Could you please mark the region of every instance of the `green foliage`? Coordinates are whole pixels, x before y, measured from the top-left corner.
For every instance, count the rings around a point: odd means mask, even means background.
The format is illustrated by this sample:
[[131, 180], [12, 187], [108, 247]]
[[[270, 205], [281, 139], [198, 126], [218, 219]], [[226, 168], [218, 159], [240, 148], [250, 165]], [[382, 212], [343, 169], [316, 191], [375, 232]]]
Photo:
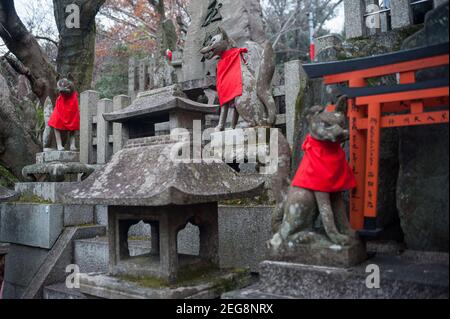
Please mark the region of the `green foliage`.
[[102, 64], [99, 73], [99, 77], [96, 81], [94, 86], [96, 91], [100, 92], [100, 98], [107, 98], [112, 99], [115, 95], [127, 94], [128, 90], [128, 50], [126, 46], [122, 45], [116, 47], [112, 55], [107, 57]]

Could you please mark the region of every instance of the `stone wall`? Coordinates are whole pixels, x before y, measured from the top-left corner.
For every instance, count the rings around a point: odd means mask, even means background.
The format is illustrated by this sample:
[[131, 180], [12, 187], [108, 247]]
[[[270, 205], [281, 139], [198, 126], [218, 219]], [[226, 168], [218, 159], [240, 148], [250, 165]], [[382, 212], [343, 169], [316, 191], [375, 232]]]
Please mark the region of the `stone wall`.
[[[430, 126], [400, 128], [398, 132], [399, 138], [399, 174], [397, 192], [397, 204], [403, 229], [405, 233], [405, 241], [410, 249], [438, 251], [449, 251], [449, 125], [434, 125]], [[427, 15], [424, 28], [404, 41], [403, 49], [405, 49], [448, 42], [449, 33], [448, 24], [449, 2], [447, 1]], [[422, 81], [439, 78], [448, 78], [448, 67], [417, 73], [417, 81]]]

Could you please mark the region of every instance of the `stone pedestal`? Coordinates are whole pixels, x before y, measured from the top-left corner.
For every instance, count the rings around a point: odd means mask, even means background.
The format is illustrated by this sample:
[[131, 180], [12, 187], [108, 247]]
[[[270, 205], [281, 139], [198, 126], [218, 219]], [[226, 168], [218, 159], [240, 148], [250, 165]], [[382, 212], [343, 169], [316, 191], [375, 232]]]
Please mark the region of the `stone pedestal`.
[[273, 253], [269, 258], [270, 260], [291, 262], [319, 266], [324, 266], [341, 267], [346, 268], [360, 264], [367, 259], [367, 255], [365, 245], [360, 241], [356, 241], [348, 246], [334, 245], [328, 241], [318, 241], [311, 244], [297, 244], [291, 248], [287, 248], [280, 254], [274, 255]]
[[[311, 265], [274, 261], [266, 261], [261, 264], [260, 279], [258, 283], [244, 289], [224, 294], [221, 298], [228, 299], [259, 299], [263, 298], [296, 299], [430, 299], [448, 299], [449, 293], [448, 287], [449, 283], [448, 253], [432, 253], [407, 251], [401, 255], [389, 255], [379, 254], [366, 262], [350, 268], [332, 267], [322, 267]], [[374, 283], [369, 276], [374, 274], [374, 269], [379, 271], [379, 286], [368, 285], [367, 282]]]
[[71, 151], [59, 151], [53, 150], [51, 151], [44, 152], [36, 154], [36, 164], [30, 165], [23, 168], [22, 173], [25, 179], [37, 182], [77, 182], [79, 174], [83, 180], [94, 171], [96, 167], [92, 165], [84, 164], [80, 163], [80, 153]]

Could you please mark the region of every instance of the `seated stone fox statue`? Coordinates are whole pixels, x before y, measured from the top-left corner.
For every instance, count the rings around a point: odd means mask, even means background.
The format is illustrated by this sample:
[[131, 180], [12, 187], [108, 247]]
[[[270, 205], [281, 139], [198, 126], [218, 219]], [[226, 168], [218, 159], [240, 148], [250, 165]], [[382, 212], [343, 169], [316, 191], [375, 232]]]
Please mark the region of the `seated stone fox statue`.
[[236, 127], [240, 115], [251, 127], [264, 126], [271, 126], [275, 123], [276, 117], [276, 106], [271, 91], [271, 84], [275, 69], [274, 60], [274, 55], [271, 43], [268, 40], [264, 45], [261, 63], [255, 75], [247, 65], [243, 55], [249, 50], [242, 48], [237, 48], [233, 40], [229, 38], [224, 29], [218, 28], [217, 33], [208, 41], [207, 45], [200, 51], [206, 59], [212, 59], [216, 57], [220, 57], [217, 68], [217, 91], [221, 107], [221, 111], [219, 124], [215, 131], [224, 131], [229, 109], [232, 113], [232, 121], [231, 125], [233, 129]]
[[356, 238], [354, 232], [351, 228], [346, 212], [342, 192], [356, 187], [356, 181], [352, 171], [347, 162], [345, 153], [340, 144], [349, 138], [349, 131], [345, 128], [346, 118], [346, 97], [340, 97], [334, 112], [327, 112], [323, 106], [314, 106], [307, 112], [306, 117], [309, 127], [309, 133], [303, 145], [305, 155], [283, 203], [274, 211], [273, 224], [275, 234], [268, 244], [274, 254], [281, 249], [299, 244], [309, 243], [324, 236], [313, 230], [316, 218], [320, 216], [328, 239], [333, 243], [344, 246], [350, 244], [352, 240]]
[[76, 142], [76, 132], [80, 130], [80, 114], [78, 96], [73, 80], [69, 74], [68, 77], [61, 79], [57, 82], [57, 88], [58, 94], [55, 107], [48, 122], [48, 126], [54, 129], [57, 146], [58, 151], [65, 151], [62, 141], [61, 131], [66, 131], [69, 133], [70, 145], [70, 151], [77, 151]]

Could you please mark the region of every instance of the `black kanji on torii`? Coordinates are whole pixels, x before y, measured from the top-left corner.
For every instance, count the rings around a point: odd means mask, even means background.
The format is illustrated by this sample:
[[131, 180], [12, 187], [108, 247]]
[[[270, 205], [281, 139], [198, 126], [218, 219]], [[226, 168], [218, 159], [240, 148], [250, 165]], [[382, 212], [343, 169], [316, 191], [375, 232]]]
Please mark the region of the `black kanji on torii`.
[[202, 27], [206, 27], [212, 23], [217, 22], [215, 21], [220, 21], [223, 19], [219, 11], [222, 8], [223, 4], [218, 2], [217, 0], [212, 0], [209, 5], [208, 8], [207, 14], [204, 21], [202, 25]]

